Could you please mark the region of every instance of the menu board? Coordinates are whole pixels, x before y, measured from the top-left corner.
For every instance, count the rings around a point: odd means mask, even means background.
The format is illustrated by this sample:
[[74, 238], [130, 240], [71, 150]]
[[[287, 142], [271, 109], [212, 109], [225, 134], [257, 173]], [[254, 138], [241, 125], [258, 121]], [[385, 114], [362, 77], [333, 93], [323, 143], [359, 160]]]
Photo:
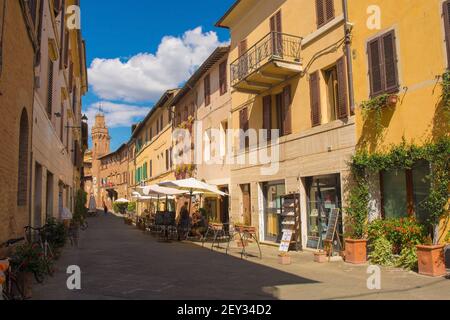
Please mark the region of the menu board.
[[284, 230], [279, 250], [281, 252], [288, 252], [290, 247], [293, 235], [293, 230]]

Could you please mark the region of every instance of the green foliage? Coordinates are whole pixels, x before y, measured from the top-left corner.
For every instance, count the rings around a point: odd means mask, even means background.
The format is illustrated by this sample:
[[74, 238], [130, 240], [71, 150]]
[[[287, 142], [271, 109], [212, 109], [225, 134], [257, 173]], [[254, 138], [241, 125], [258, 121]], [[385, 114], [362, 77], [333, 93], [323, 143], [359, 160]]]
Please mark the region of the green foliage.
[[443, 93], [442, 94], [442, 98], [445, 108], [447, 108], [447, 110], [450, 106], [450, 71], [446, 71], [442, 76], [442, 89]]
[[48, 218], [45, 230], [45, 235], [47, 240], [55, 251], [57, 251], [65, 246], [68, 236], [67, 231], [63, 223], [58, 222], [55, 218]]
[[[428, 196], [420, 205], [430, 218], [427, 225], [434, 228], [439, 224], [440, 219], [448, 217], [449, 213], [447, 206], [448, 202], [448, 187], [450, 184], [450, 169], [449, 165], [450, 145], [450, 139], [448, 136], [440, 139], [435, 143], [428, 143], [422, 146], [418, 146], [413, 144], [408, 144], [404, 141], [402, 144], [392, 147], [388, 152], [369, 154], [366, 150], [358, 152], [352, 159], [351, 166], [352, 173], [356, 178], [358, 185], [356, 188], [363, 190], [368, 187], [368, 180], [360, 178], [370, 173], [376, 173], [382, 171], [411, 169], [419, 160], [426, 160], [431, 164], [432, 172], [429, 177], [431, 184], [431, 188]], [[356, 210], [361, 207], [368, 207], [368, 199], [364, 193], [350, 191], [351, 194], [360, 195], [349, 204], [350, 210]], [[362, 201], [364, 204], [357, 202]]]
[[346, 213], [345, 223], [346, 229], [346, 237], [353, 239], [364, 239], [366, 232], [366, 227], [368, 216], [368, 203], [370, 199], [369, 187], [367, 183], [361, 182], [361, 180], [365, 180], [364, 178], [360, 178], [356, 186], [350, 190], [348, 201], [349, 206], [345, 209]]
[[73, 218], [73, 222], [80, 224], [82, 224], [86, 218], [86, 217], [88, 213], [88, 208], [86, 208], [87, 198], [87, 193], [80, 189], [77, 192], [75, 200], [75, 208]]
[[425, 240], [425, 231], [423, 226], [417, 222], [415, 218], [399, 218], [401, 219], [377, 220], [368, 225], [369, 252], [370, 251], [369, 257], [372, 263], [387, 266], [395, 266], [410, 269], [417, 269], [417, 258], [416, 245], [423, 243]]
[[374, 121], [377, 131], [382, 130], [382, 123], [381, 125], [382, 117], [382, 111], [383, 107], [387, 106], [388, 102], [389, 96], [388, 94], [383, 94], [378, 96], [367, 101], [363, 101], [360, 106], [362, 111], [363, 120], [366, 121], [370, 119]]
[[127, 210], [130, 212], [134, 212], [135, 214], [137, 207], [137, 206], [136, 202], [129, 202], [127, 206]]
[[371, 250], [369, 256], [371, 263], [384, 266], [392, 266], [396, 263], [392, 252], [392, 246], [391, 242], [384, 237], [379, 237], [373, 241], [370, 246]]
[[113, 210], [117, 213], [125, 214], [129, 206], [129, 203], [119, 203], [115, 202], [114, 204], [113, 202]]
[[410, 246], [412, 247], [407, 247], [403, 248], [401, 252], [399, 258], [398, 256], [394, 264], [398, 267], [399, 267], [411, 270], [416, 270], [418, 269], [418, 265], [417, 248], [414, 246]]
[[12, 267], [15, 270], [19, 272], [30, 272], [42, 277], [42, 276], [46, 275], [47, 271], [46, 265], [43, 260], [44, 256], [42, 248], [37, 244], [30, 244], [26, 243], [17, 247], [14, 252], [11, 259]]
[[450, 243], [450, 230], [449, 230], [446, 237], [445, 241], [448, 243]]

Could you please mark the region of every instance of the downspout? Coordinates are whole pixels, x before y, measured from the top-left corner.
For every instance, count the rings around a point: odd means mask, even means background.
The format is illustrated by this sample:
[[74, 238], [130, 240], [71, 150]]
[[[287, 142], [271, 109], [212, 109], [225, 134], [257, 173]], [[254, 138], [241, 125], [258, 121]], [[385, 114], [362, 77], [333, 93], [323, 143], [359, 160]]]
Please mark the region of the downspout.
[[348, 0], [342, 0], [343, 11], [344, 15], [344, 19], [345, 41], [345, 51], [347, 66], [348, 82], [349, 98], [351, 115], [355, 115], [354, 85], [353, 80], [353, 67], [352, 63], [351, 42], [351, 37], [352, 27], [349, 22], [348, 11]]

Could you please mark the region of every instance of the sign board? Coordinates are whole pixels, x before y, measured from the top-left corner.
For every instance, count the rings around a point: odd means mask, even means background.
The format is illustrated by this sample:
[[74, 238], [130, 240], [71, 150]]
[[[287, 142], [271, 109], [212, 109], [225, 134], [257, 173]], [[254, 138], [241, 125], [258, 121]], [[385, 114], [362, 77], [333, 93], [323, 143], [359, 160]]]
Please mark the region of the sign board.
[[324, 240], [332, 242], [336, 233], [338, 224], [340, 210], [338, 209], [332, 209], [329, 218], [327, 233], [326, 236]]
[[283, 231], [283, 234], [279, 250], [281, 252], [288, 252], [290, 247], [293, 235], [293, 231], [291, 230], [287, 230]]

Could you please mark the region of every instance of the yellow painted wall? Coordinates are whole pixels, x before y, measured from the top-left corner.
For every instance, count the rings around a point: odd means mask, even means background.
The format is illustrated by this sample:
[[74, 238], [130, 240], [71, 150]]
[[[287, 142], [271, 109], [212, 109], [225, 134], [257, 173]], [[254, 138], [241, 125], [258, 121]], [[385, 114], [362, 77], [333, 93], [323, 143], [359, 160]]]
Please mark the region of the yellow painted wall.
[[[436, 77], [443, 74], [447, 66], [446, 57], [444, 25], [442, 14], [442, 0], [400, 0], [396, 1], [386, 0], [365, 1], [353, 0], [349, 2], [349, 20], [354, 24], [352, 50], [353, 54], [355, 93], [356, 104], [360, 105], [362, 101], [369, 100], [370, 86], [368, 72], [367, 41], [390, 30], [395, 29], [396, 38], [400, 87], [400, 100], [397, 107], [384, 110], [382, 122], [386, 129], [383, 133], [381, 139], [374, 139], [374, 131], [369, 124], [365, 123], [359, 108], [357, 114], [357, 137], [362, 147], [364, 142], [371, 151], [380, 150], [392, 144], [399, 144], [404, 136], [407, 141], [414, 141], [420, 143], [448, 132], [448, 125], [443, 124], [442, 110], [440, 102], [441, 88]], [[381, 10], [381, 30], [370, 30], [366, 24], [368, 18], [367, 9], [368, 5], [377, 5]]]

